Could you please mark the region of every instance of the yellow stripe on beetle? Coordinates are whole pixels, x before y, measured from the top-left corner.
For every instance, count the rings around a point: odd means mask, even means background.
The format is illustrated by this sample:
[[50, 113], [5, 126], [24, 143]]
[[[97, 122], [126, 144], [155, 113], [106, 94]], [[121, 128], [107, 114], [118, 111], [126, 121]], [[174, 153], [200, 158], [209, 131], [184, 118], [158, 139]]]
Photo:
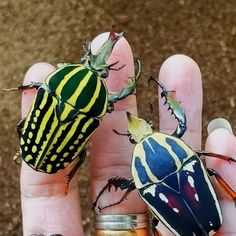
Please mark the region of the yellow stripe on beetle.
[[97, 98], [98, 98], [100, 92], [101, 86], [101, 80], [97, 80], [96, 88], [92, 98], [88, 104], [87, 106], [82, 109], [81, 108], [81, 112], [82, 112], [86, 113], [90, 111], [92, 107], [95, 103]]
[[89, 80], [93, 73], [92, 71], [88, 71], [88, 72], [79, 85], [75, 91], [72, 95], [67, 101], [67, 103], [72, 104], [70, 105], [75, 106], [77, 101], [77, 99], [81, 93], [88, 83]]
[[71, 77], [80, 71], [84, 69], [84, 67], [82, 66], [78, 66], [80, 67], [77, 67], [66, 75], [62, 81], [60, 83], [57, 88], [55, 92], [56, 92], [57, 95], [60, 95], [63, 89], [66, 84], [70, 79]]
[[60, 153], [63, 149], [65, 146], [66, 145], [67, 145], [72, 136], [75, 134], [76, 130], [79, 125], [81, 121], [85, 116], [84, 114], [80, 114], [73, 125], [70, 130], [67, 134], [63, 140], [63, 141], [59, 147], [57, 149], [57, 153]]

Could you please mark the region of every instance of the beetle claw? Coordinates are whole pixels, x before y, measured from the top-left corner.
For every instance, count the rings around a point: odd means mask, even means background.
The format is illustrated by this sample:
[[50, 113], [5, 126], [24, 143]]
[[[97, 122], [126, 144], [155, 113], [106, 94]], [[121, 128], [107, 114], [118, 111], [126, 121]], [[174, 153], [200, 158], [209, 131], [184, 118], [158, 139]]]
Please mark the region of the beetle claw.
[[103, 209], [102, 207], [98, 206], [99, 213], [101, 213]]

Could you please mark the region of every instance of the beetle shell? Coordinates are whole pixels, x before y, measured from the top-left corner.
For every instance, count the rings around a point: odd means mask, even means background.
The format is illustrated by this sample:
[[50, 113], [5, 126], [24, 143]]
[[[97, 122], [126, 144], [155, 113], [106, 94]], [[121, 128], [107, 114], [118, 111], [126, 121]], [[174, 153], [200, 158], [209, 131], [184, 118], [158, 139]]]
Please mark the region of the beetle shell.
[[136, 144], [133, 154], [132, 167], [132, 174], [134, 179], [135, 185], [138, 190], [141, 197], [146, 203], [155, 216], [163, 222], [175, 235], [190, 236], [213, 235], [220, 228], [222, 221], [222, 216], [218, 200], [216, 194], [208, 176], [206, 169], [200, 159], [194, 151], [185, 144], [182, 140], [166, 134], [156, 132], [143, 139], [142, 141]]
[[48, 76], [45, 83], [38, 89], [35, 100], [25, 122], [20, 141], [20, 149], [23, 160], [31, 167], [38, 171], [49, 173], [56, 173], [58, 170], [63, 169], [75, 159], [83, 149], [90, 137], [95, 131], [99, 124], [99, 118], [103, 116], [106, 112], [108, 100], [108, 94], [107, 89], [102, 79], [95, 73], [80, 64], [74, 64], [72, 65], [67, 65], [57, 70]]

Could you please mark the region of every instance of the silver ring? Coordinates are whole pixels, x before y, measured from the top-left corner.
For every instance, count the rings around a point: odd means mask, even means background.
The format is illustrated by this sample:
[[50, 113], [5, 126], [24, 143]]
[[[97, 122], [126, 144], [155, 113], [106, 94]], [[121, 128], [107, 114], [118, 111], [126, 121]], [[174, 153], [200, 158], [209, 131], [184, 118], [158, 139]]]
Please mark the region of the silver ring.
[[116, 215], [112, 215], [114, 214], [108, 215], [102, 215], [104, 214], [95, 215], [94, 225], [96, 229], [111, 230], [119, 230], [134, 229], [138, 229], [147, 228], [148, 226], [148, 218], [147, 214], [143, 213], [145, 214], [136, 214]]

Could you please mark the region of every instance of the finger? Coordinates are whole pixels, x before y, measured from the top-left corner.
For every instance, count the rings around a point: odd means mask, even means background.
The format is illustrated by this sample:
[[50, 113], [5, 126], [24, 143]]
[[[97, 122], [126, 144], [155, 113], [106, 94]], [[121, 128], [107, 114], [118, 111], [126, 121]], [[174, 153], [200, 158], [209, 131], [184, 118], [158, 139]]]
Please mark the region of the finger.
[[[236, 137], [232, 133], [231, 128], [225, 128], [226, 126], [219, 124], [211, 131], [208, 137], [206, 143], [206, 150], [209, 151], [234, 157], [236, 157]], [[218, 184], [216, 188], [218, 197], [219, 198], [223, 216], [223, 223], [219, 231], [216, 235], [218, 236], [223, 235], [235, 235], [236, 231], [235, 221], [236, 221], [235, 211], [235, 207], [234, 203], [227, 193], [219, 185]], [[206, 157], [206, 164], [208, 168], [211, 168], [217, 171], [229, 185], [232, 189], [236, 190], [236, 180], [235, 178], [236, 164], [221, 160], [212, 158], [210, 157]]]
[[[76, 181], [73, 179], [72, 187], [67, 195], [64, 195], [65, 183], [65, 173], [54, 174], [52, 175], [38, 172], [32, 169], [22, 161], [21, 176], [21, 190], [22, 204], [23, 226], [24, 235], [31, 235], [35, 234], [40, 235], [42, 234], [47, 235], [55, 234], [70, 235], [83, 235], [81, 220], [80, 216], [79, 199], [78, 191]], [[37, 63], [30, 68], [25, 75], [24, 84], [28, 84], [32, 81], [39, 82], [43, 82], [49, 73], [55, 70], [55, 68], [49, 64], [45, 63]], [[26, 117], [28, 113], [33, 100], [35, 96], [36, 89], [34, 89], [23, 91], [22, 102], [22, 117]]]
[[[127, 132], [127, 119], [125, 111], [129, 110], [132, 114], [136, 114], [136, 100], [135, 96], [130, 96], [122, 101], [117, 102], [115, 105], [115, 110], [110, 114], [106, 114], [92, 140], [91, 165], [91, 199], [94, 201], [99, 192], [106, 184], [108, 179], [115, 176], [120, 176], [128, 178], [131, 178], [130, 168], [133, 146], [126, 137], [116, 135], [111, 129], [115, 129], [121, 132]], [[134, 65], [132, 52], [130, 47], [125, 38], [121, 38], [116, 44], [110, 57], [108, 64], [118, 61], [120, 65], [125, 64], [125, 67], [119, 71], [110, 71], [108, 80], [107, 81], [108, 91], [120, 91], [120, 89], [126, 85], [125, 81], [130, 77], [134, 75]], [[138, 196], [136, 192], [134, 192], [122, 203], [116, 206], [104, 210], [103, 213], [117, 213], [115, 214], [144, 212], [144, 204]], [[115, 202], [121, 197], [121, 194], [108, 194], [101, 198], [99, 205], [105, 206]], [[102, 34], [94, 40], [92, 45], [95, 50], [108, 36], [108, 34]]]
[[[184, 55], [174, 55], [169, 58], [162, 64], [159, 75], [159, 79], [161, 83], [165, 86], [167, 90], [175, 90], [175, 99], [180, 102], [181, 107], [185, 110], [187, 123], [187, 130], [184, 135], [182, 139], [186, 141], [188, 145], [194, 149], [201, 149], [201, 135], [202, 129], [201, 125], [202, 119], [202, 85], [200, 69], [194, 60]], [[176, 119], [170, 113], [170, 111], [167, 111], [168, 106], [164, 106], [164, 101], [159, 99], [159, 109], [160, 131], [171, 135], [176, 128], [178, 124]], [[158, 226], [160, 230], [165, 236], [172, 235], [161, 223]]]
[[[187, 122], [187, 130], [182, 138], [194, 149], [199, 149], [201, 146], [201, 137], [202, 107], [202, 86], [201, 75], [200, 70], [197, 64], [190, 58], [184, 55], [174, 55], [169, 58], [165, 61], [161, 67], [159, 75], [159, 80], [163, 83], [167, 90], [176, 90], [176, 100], [180, 102], [181, 107], [185, 110]], [[177, 126], [177, 121], [172, 114], [172, 117], [169, 111], [167, 111], [167, 106], [163, 105], [164, 101], [159, 99], [160, 130], [165, 133], [169, 134], [173, 132]]]

